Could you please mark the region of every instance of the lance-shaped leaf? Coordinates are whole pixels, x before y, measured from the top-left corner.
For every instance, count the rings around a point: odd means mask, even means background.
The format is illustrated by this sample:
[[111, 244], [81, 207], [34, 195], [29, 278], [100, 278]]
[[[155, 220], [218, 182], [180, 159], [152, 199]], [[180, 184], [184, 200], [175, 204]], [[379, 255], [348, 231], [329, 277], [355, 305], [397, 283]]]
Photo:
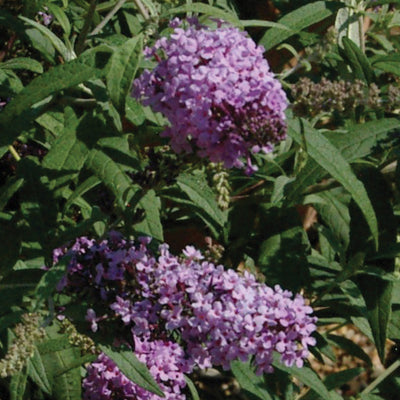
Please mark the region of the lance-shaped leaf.
[[256, 396], [260, 399], [267, 400], [272, 400], [272, 398], [268, 392], [265, 388], [266, 385], [262, 376], [257, 376], [254, 371], [250, 363], [250, 362], [233, 361], [231, 364], [231, 369], [241, 388], [247, 391]]
[[[394, 258], [381, 258], [376, 261], [368, 261], [367, 267], [374, 266], [374, 275], [361, 273], [365, 270], [368, 271], [363, 262], [354, 272], [361, 272], [355, 279], [365, 301], [368, 320], [380, 358], [384, 361], [385, 353], [385, 346], [388, 324], [390, 320], [393, 282], [383, 279], [389, 274], [394, 272], [395, 268]], [[390, 200], [390, 191], [385, 180], [380, 172], [372, 167], [364, 166], [358, 170], [358, 176], [364, 183], [378, 218], [379, 240], [381, 247], [387, 248], [396, 243], [397, 225]], [[350, 227], [350, 243], [348, 251], [348, 257], [353, 258], [358, 255], [365, 259], [376, 254], [365, 222], [362, 217], [360, 209], [351, 202], [350, 207], [351, 222]]]
[[290, 121], [288, 134], [300, 145], [304, 145], [306, 150], [309, 155], [347, 190], [362, 211], [374, 239], [375, 247], [378, 247], [378, 227], [376, 215], [364, 186], [360, 180], [358, 180], [347, 161], [342, 156], [337, 148], [331, 144], [332, 143], [316, 130], [311, 127], [307, 122], [303, 121], [303, 124], [297, 121]]
[[100, 77], [105, 75], [107, 71], [106, 65], [108, 61], [110, 54], [108, 49], [103, 48], [97, 51], [93, 51], [75, 60], [53, 68], [33, 80], [16, 96], [9, 102], [0, 115], [0, 128], [2, 132], [0, 139], [0, 145], [9, 145], [21, 133], [18, 127], [11, 121], [35, 117], [38, 115], [30, 115], [31, 107], [45, 99], [50, 95], [64, 89], [72, 87], [89, 80]]
[[288, 31], [277, 28], [269, 29], [261, 39], [259, 43], [264, 46], [266, 50], [268, 50], [309, 26], [314, 24], [332, 15], [340, 8], [345, 5], [338, 2], [322, 1], [317, 1], [298, 8], [294, 11], [287, 14], [278, 21], [278, 23], [285, 26], [291, 30]]
[[141, 233], [147, 234], [156, 239], [163, 242], [163, 230], [160, 218], [161, 201], [156, 195], [155, 190], [149, 190], [142, 198], [139, 202], [138, 206], [145, 211], [145, 216], [144, 220], [136, 224], [135, 225], [135, 229]]
[[143, 40], [141, 35], [128, 40], [114, 52], [111, 58], [111, 65], [109, 73], [107, 75], [107, 86], [111, 99], [118, 111], [123, 113], [125, 108], [125, 99], [131, 88], [132, 82], [137, 70], [142, 54]]
[[327, 388], [317, 374], [310, 368], [305, 366], [301, 368], [295, 367], [297, 366], [288, 367], [280, 362], [280, 354], [274, 352], [274, 360], [272, 364], [275, 368], [285, 372], [296, 377], [303, 383], [315, 391], [325, 400], [330, 400], [331, 398], [330, 394]]
[[145, 389], [162, 397], [166, 397], [160, 389], [145, 365], [141, 362], [140, 362], [132, 351], [128, 349], [119, 349], [118, 351], [113, 349], [109, 346], [100, 344], [99, 346], [102, 352], [115, 362], [118, 367], [125, 376], [133, 382]]
[[116, 197], [119, 205], [121, 209], [125, 209], [131, 199], [139, 190], [139, 186], [133, 184], [131, 180], [117, 163], [111, 158], [99, 149], [92, 149], [86, 161], [86, 166], [95, 174]]

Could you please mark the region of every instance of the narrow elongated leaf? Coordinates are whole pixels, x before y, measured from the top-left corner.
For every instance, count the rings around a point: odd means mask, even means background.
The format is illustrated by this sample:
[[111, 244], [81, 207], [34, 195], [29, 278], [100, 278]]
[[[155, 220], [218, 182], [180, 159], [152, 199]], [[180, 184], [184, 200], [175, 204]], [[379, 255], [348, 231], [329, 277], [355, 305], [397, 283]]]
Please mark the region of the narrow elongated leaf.
[[85, 355], [77, 358], [71, 361], [61, 368], [57, 370], [54, 371], [54, 377], [57, 377], [77, 368], [87, 363], [91, 363], [97, 359], [97, 356], [93, 354], [87, 354]]
[[79, 185], [75, 190], [68, 198], [66, 203], [64, 207], [64, 211], [68, 210], [68, 209], [75, 201], [77, 199], [81, 196], [97, 186], [101, 183], [101, 180], [96, 176], [91, 176]]
[[354, 356], [366, 362], [368, 366], [372, 366], [371, 360], [368, 354], [364, 352], [364, 350], [359, 346], [351, 340], [345, 337], [331, 334], [330, 333], [327, 337], [328, 342], [334, 344], [345, 351], [346, 353]]
[[78, 118], [72, 109], [67, 108], [65, 114], [65, 126], [63, 130], [54, 141], [50, 150], [43, 160], [43, 167], [48, 169], [52, 172], [57, 171], [62, 172], [54, 178], [52, 183], [57, 189], [61, 186], [69, 183], [73, 176], [77, 175], [85, 163], [86, 158], [89, 153], [89, 146], [101, 135], [101, 131], [103, 127], [101, 121], [94, 117], [90, 113], [86, 113], [83, 118]]
[[343, 54], [347, 59], [353, 72], [355, 78], [362, 80], [368, 84], [373, 81], [373, 72], [370, 64], [366, 56], [361, 50], [350, 38], [344, 37], [342, 40], [344, 51], [343, 49]]
[[[393, 282], [369, 274], [357, 275], [356, 281], [365, 300], [368, 318], [380, 359], [384, 361], [384, 353], [388, 323], [390, 319], [392, 292]], [[381, 247], [387, 248], [396, 243], [397, 226], [390, 200], [390, 191], [386, 182], [381, 173], [376, 168], [364, 166], [359, 168], [358, 175], [366, 187], [368, 194], [378, 218], [379, 240]], [[372, 245], [372, 242], [359, 208], [351, 202], [350, 207], [351, 225], [350, 223], [350, 233], [349, 258], [359, 255], [364, 259], [369, 255], [377, 254]], [[395, 269], [394, 258], [380, 259], [374, 264], [370, 260], [369, 265], [374, 266], [384, 274], [393, 273]], [[363, 264], [353, 272], [363, 273]]]
[[177, 180], [177, 183], [180, 188], [196, 206], [202, 209], [205, 214], [221, 227], [223, 227], [227, 219], [227, 214], [221, 211], [215, 199], [215, 195], [205, 180], [204, 176], [184, 173], [179, 176]]
[[272, 400], [272, 398], [268, 392], [265, 388], [265, 384], [264, 380], [261, 376], [257, 376], [253, 370], [251, 366], [250, 362], [233, 361], [231, 364], [231, 369], [235, 377], [242, 388], [256, 396], [260, 399], [265, 400]]
[[262, 45], [268, 50], [283, 42], [290, 37], [311, 25], [323, 20], [336, 12], [340, 8], [344, 5], [337, 2], [321, 1], [317, 1], [298, 8], [294, 11], [287, 14], [278, 21], [278, 23], [285, 26], [290, 29], [290, 31], [286, 31], [279, 28], [272, 28], [266, 32], [259, 42]]
[[61, 55], [65, 61], [70, 61], [77, 57], [76, 56], [73, 51], [69, 51], [63, 42], [49, 29], [43, 25], [37, 22], [23, 16], [19, 16], [19, 18], [28, 24], [32, 26], [38, 30], [46, 37], [50, 40], [55, 48]]
[[379, 120], [366, 122], [361, 124], [357, 124], [349, 127], [348, 132], [343, 133], [334, 131], [324, 133], [324, 136], [328, 138], [330, 142], [338, 148], [342, 156], [349, 162], [351, 162], [371, 154], [375, 147], [381, 142], [383, 142], [389, 138], [389, 133], [395, 129], [400, 129], [400, 121], [395, 118], [385, 118]]
[[34, 28], [25, 29], [25, 34], [29, 40], [31, 45], [39, 52], [46, 61], [53, 65], [57, 64], [55, 61], [56, 51], [54, 47], [49, 38], [43, 35], [41, 32]]
[[185, 375], [185, 380], [189, 389], [192, 399], [193, 400], [200, 400], [200, 398], [196, 388], [193, 382], [190, 378]]
[[64, 32], [67, 38], [70, 35], [71, 31], [71, 27], [68, 18], [62, 8], [61, 8], [55, 4], [48, 2], [47, 6], [50, 12], [59, 23], [64, 31]]
[[156, 195], [155, 190], [149, 190], [145, 195], [139, 202], [138, 206], [145, 211], [145, 216], [144, 220], [136, 224], [135, 225], [135, 229], [140, 232], [148, 235], [160, 241], [163, 241], [163, 230], [160, 218], [161, 201]]
[[137, 70], [142, 54], [143, 41], [142, 36], [137, 36], [128, 40], [113, 53], [111, 60], [111, 65], [109, 73], [107, 75], [107, 87], [109, 91], [111, 99], [118, 111], [124, 112], [125, 108], [125, 99], [131, 88], [132, 82]]
[[164, 393], [160, 389], [145, 365], [138, 360], [132, 350], [126, 349], [117, 351], [108, 346], [100, 344], [99, 346], [102, 352], [115, 362], [118, 367], [127, 378], [141, 387], [161, 397], [165, 397]]
[[33, 59], [25, 57], [17, 57], [19, 58], [14, 58], [1, 63], [0, 64], [0, 69], [13, 69], [11, 70], [18, 69], [27, 70], [38, 73], [43, 73], [43, 68], [41, 64], [37, 61]]
[[60, 339], [69, 341], [67, 335], [61, 335], [57, 332], [59, 327], [56, 323], [51, 326], [46, 327], [46, 332], [48, 339], [42, 342], [38, 347], [47, 376], [52, 387], [53, 398], [59, 400], [82, 400], [81, 378], [80, 367], [69, 369], [65, 373], [56, 376], [55, 372], [60, 371], [80, 357], [80, 350], [69, 343], [69, 347], [59, 351], [45, 352], [41, 352], [42, 348], [46, 349], [46, 343]]
[[288, 367], [280, 362], [280, 355], [276, 353], [274, 355], [273, 367], [288, 373], [296, 377], [303, 383], [315, 391], [325, 400], [330, 400], [331, 398], [330, 394], [327, 388], [315, 372], [310, 368], [305, 366], [301, 368], [298, 368], [294, 366]]
[[44, 392], [49, 395], [53, 394], [52, 393], [51, 385], [48, 377], [42, 360], [39, 352], [36, 347], [34, 350], [34, 354], [27, 362], [27, 371], [28, 375], [37, 386]]
[[36, 298], [39, 303], [47, 299], [55, 290], [57, 285], [60, 281], [62, 277], [66, 274], [66, 267], [69, 262], [69, 257], [63, 257], [60, 261], [58, 265], [51, 268], [43, 275], [37, 286], [35, 290]]
[[219, 18], [225, 21], [233, 23], [235, 25], [240, 25], [240, 22], [236, 15], [232, 11], [232, 13], [228, 12], [216, 7], [202, 3], [195, 3], [189, 4], [185, 4], [181, 6], [167, 10], [162, 16], [176, 15], [176, 14], [184, 12], [189, 12], [189, 13], [193, 12], [212, 16], [215, 18]]
[[24, 394], [26, 389], [27, 381], [27, 372], [25, 368], [23, 370], [12, 375], [10, 383], [10, 388], [9, 392], [10, 396], [10, 400], [23, 400], [24, 398]]
[[25, 179], [21, 178], [17, 178], [16, 180], [13, 176], [13, 178], [9, 179], [6, 184], [2, 186], [2, 191], [0, 194], [0, 211], [2, 211], [7, 204], [8, 202], [11, 198], [20, 188], [23, 184]]
[[389, 54], [391, 55], [382, 56], [374, 59], [373, 64], [374, 67], [379, 69], [385, 72], [394, 74], [398, 76], [400, 76], [400, 55], [398, 54]]
[[139, 190], [138, 185], [134, 185], [118, 164], [114, 162], [111, 158], [101, 151], [96, 149], [92, 149], [87, 159], [86, 165], [106, 186], [116, 197], [119, 205], [123, 210], [127, 206], [132, 198]]
[[[346, 383], [360, 375], [364, 370], [363, 368], [352, 368], [328, 375], [324, 382], [328, 390], [332, 390], [340, 387]], [[325, 398], [321, 396], [317, 391], [311, 390], [306, 395], [302, 397], [302, 400], [325, 400]], [[329, 393], [332, 395], [334, 393]]]
[[108, 60], [110, 53], [99, 51], [92, 54], [92, 57], [81, 57], [68, 63], [55, 67], [31, 81], [16, 97], [12, 99], [0, 114], [0, 127], [2, 131], [0, 138], [0, 145], [10, 144], [21, 132], [17, 129], [13, 129], [13, 124], [11, 122], [24, 112], [29, 111], [30, 107], [52, 94], [64, 89], [77, 85], [88, 80], [96, 78], [105, 75], [106, 71], [105, 66]]
[[366, 220], [375, 242], [375, 247], [378, 247], [378, 227], [376, 215], [364, 186], [355, 176], [350, 166], [340, 153], [337, 148], [330, 143], [325, 137], [305, 123], [303, 132], [299, 123], [294, 121], [289, 121], [289, 134], [295, 141], [301, 145], [305, 142], [306, 146], [306, 150], [310, 157], [312, 158], [328, 172], [330, 173], [332, 177], [339, 181], [343, 186], [352, 196], [354, 200], [360, 208]]
[[52, 193], [45, 182], [45, 177], [42, 168], [35, 159], [26, 157], [20, 160], [18, 164], [17, 175], [21, 177], [26, 181], [21, 191], [22, 195], [21, 206], [21, 211], [29, 225], [30, 230], [45, 249], [51, 248], [51, 230], [57, 228], [57, 204], [54, 199]]

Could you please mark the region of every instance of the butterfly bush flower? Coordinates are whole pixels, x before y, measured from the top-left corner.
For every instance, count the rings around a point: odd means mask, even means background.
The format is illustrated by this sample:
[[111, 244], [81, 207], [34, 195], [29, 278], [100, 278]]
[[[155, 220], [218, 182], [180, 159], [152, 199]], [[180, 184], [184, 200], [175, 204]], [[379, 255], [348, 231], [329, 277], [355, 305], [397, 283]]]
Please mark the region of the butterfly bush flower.
[[53, 15], [48, 13], [48, 7], [44, 7], [44, 10], [46, 11], [40, 11], [37, 13], [42, 19], [44, 25], [46, 26], [50, 25], [50, 24], [53, 20]]
[[158, 40], [152, 48], [146, 48], [145, 53], [148, 58], [154, 57], [158, 63], [153, 71], [146, 70], [133, 84], [133, 96], [157, 112], [161, 112], [169, 121], [170, 125], [161, 135], [170, 138], [172, 149], [176, 152], [195, 152], [198, 156], [207, 158], [213, 162], [223, 162], [226, 168], [246, 166], [247, 174], [256, 170], [251, 161], [251, 154], [272, 151], [274, 144], [284, 139], [286, 134], [285, 116], [284, 112], [287, 106], [287, 99], [280, 83], [271, 72], [267, 61], [263, 58], [264, 48], [256, 45], [246, 33], [230, 26], [221, 24], [215, 31], [194, 21], [184, 30], [179, 20], [175, 19], [171, 25], [175, 28], [169, 38], [164, 37]]
[[[182, 374], [192, 372], [194, 368], [204, 369], [213, 366], [220, 366], [227, 371], [233, 360], [247, 361], [251, 357], [257, 373], [272, 372], [272, 359], [274, 350], [281, 355], [281, 361], [288, 366], [294, 365], [301, 367], [308, 354], [308, 347], [315, 345], [315, 340], [311, 335], [315, 330], [316, 318], [311, 316], [312, 308], [306, 305], [303, 297], [282, 289], [278, 285], [272, 288], [256, 281], [255, 276], [247, 272], [241, 274], [204, 260], [202, 253], [192, 246], [186, 247], [180, 257], [171, 254], [167, 244], [160, 244], [157, 255], [149, 249], [150, 238], [141, 238], [137, 241], [130, 241], [113, 231], [106, 240], [97, 241], [83, 237], [77, 239], [70, 249], [57, 250], [54, 256], [56, 260], [65, 253], [70, 257], [67, 272], [60, 286], [79, 295], [83, 288], [99, 300], [88, 310], [86, 318], [93, 331], [100, 330], [102, 321], [107, 317], [97, 318], [95, 307], [108, 305], [110, 318], [120, 319], [121, 325], [130, 328], [135, 353], [146, 365], [170, 400], [183, 400], [181, 389], [186, 385]], [[104, 355], [89, 368], [84, 385], [87, 399], [109, 398], [107, 393], [115, 391], [129, 392], [140, 389], [125, 379]], [[133, 398], [156, 400], [153, 394], [132, 394]], [[180, 338], [179, 344], [173, 339]]]

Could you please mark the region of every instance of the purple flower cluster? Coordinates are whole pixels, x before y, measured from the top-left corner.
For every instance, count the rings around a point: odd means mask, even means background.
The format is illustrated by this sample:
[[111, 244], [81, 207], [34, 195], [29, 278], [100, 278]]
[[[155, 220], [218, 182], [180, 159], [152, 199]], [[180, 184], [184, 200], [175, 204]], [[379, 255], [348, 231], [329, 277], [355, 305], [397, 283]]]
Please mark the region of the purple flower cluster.
[[145, 70], [141, 76], [133, 82], [133, 96], [141, 100], [144, 105], [151, 106], [154, 111], [163, 113], [172, 125], [166, 129], [162, 135], [170, 138], [173, 150], [177, 152], [194, 152], [201, 157], [207, 157], [213, 162], [223, 162], [226, 167], [242, 167], [247, 163], [247, 174], [257, 169], [251, 162], [251, 154], [272, 151], [273, 145], [285, 138], [286, 130], [284, 110], [287, 106], [287, 99], [279, 81], [275, 78], [263, 56], [263, 46], [257, 46], [251, 38], [236, 28], [228, 26], [221, 26], [214, 31], [194, 21], [186, 30], [182, 28], [179, 20], [173, 20], [174, 29], [169, 39], [164, 37], [157, 41], [153, 48], [147, 48], [145, 54], [156, 59], [158, 64], [153, 71]]
[[[66, 275], [59, 286], [78, 292], [84, 287], [92, 290], [102, 302], [107, 304], [112, 318], [119, 317], [124, 326], [131, 328], [137, 357], [145, 363], [170, 400], [182, 400], [180, 389], [186, 385], [182, 373], [189, 373], [196, 367], [201, 369], [213, 366], [220, 366], [229, 370], [231, 361], [239, 359], [246, 362], [251, 356], [258, 373], [271, 372], [273, 351], [280, 353], [282, 362], [289, 366], [294, 364], [301, 367], [308, 354], [308, 346], [315, 345], [315, 339], [310, 336], [316, 328], [315, 324], [316, 318], [310, 316], [312, 309], [306, 305], [303, 297], [283, 290], [278, 286], [271, 288], [258, 282], [252, 274], [245, 272], [241, 275], [236, 272], [203, 260], [202, 253], [190, 245], [185, 249], [182, 257], [171, 255], [166, 244], [160, 245], [158, 257], [147, 248], [151, 238], [140, 238], [138, 242], [128, 241], [116, 232], [112, 232], [108, 240], [97, 242], [83, 237], [77, 239], [70, 250], [56, 250], [55, 261], [65, 253], [71, 256]], [[114, 377], [117, 368], [103, 357], [92, 366], [84, 384], [88, 399], [95, 398], [95, 389], [116, 385]], [[87, 316], [93, 330], [101, 329], [100, 321], [106, 316], [98, 318], [94, 309], [89, 309]], [[137, 386], [127, 385], [123, 379], [118, 390], [137, 390]], [[180, 336], [179, 346], [171, 337]], [[156, 399], [157, 397], [136, 396], [141, 399]], [[104, 374], [109, 368], [113, 371], [111, 375]], [[108, 375], [112, 383], [107, 383]]]
[[[149, 341], [145, 339], [140, 340], [135, 338], [135, 353], [140, 361], [146, 364], [151, 373], [158, 383], [160, 389], [164, 392], [166, 400], [185, 400], [185, 396], [181, 392], [182, 388], [186, 386], [184, 373], [191, 372], [187, 367], [187, 363], [184, 358], [185, 354], [179, 345], [170, 341]], [[102, 353], [87, 369], [88, 373], [83, 382], [84, 391], [84, 398], [88, 400], [129, 399], [152, 400], [160, 400], [160, 397], [142, 388], [129, 380], [118, 368], [115, 363]]]

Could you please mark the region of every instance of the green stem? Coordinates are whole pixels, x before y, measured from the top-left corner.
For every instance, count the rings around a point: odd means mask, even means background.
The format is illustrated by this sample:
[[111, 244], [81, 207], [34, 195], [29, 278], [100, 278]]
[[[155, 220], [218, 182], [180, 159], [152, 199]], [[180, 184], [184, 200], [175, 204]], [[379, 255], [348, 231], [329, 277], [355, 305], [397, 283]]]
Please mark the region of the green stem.
[[148, 20], [150, 17], [148, 12], [143, 4], [141, 0], [133, 0], [133, 1], [137, 7], [139, 11], [145, 20]]
[[369, 385], [360, 393], [361, 396], [369, 393], [375, 389], [379, 384], [391, 374], [400, 366], [400, 359], [398, 359], [388, 368], [380, 375]]
[[95, 28], [90, 34], [90, 36], [98, 34], [104, 27], [112, 18], [124, 4], [127, 1], [125, 0], [120, 0], [114, 7]]
[[21, 158], [18, 153], [12, 145], [8, 146], [8, 148], [10, 152], [14, 158], [17, 162], [21, 160]]
[[96, 8], [97, 0], [91, 0], [91, 2], [86, 16], [85, 19], [84, 25], [80, 34], [77, 40], [76, 48], [76, 52], [78, 56], [83, 50], [85, 45], [85, 41], [87, 37], [94, 13]]

